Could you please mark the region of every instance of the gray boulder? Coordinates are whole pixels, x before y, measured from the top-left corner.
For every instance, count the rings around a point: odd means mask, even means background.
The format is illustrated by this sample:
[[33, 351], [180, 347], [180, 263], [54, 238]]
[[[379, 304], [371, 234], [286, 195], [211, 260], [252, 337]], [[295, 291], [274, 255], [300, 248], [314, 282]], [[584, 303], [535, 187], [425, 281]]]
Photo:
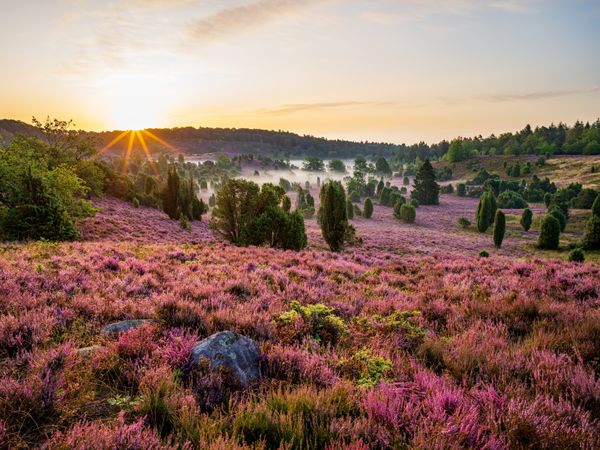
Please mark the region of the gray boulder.
[[256, 342], [249, 338], [230, 331], [224, 331], [215, 334], [195, 344], [192, 354], [192, 363], [196, 368], [200, 368], [203, 360], [208, 362], [211, 370], [215, 370], [222, 367], [228, 370], [231, 376], [233, 376], [241, 386], [246, 387], [254, 381], [258, 380], [259, 376], [259, 348]]
[[101, 350], [105, 348], [104, 347], [100, 345], [93, 345], [86, 347], [76, 349], [76, 353], [83, 358], [86, 359], [90, 358], [92, 355]]
[[132, 320], [125, 320], [113, 323], [107, 325], [102, 328], [101, 333], [107, 335], [113, 335], [128, 331], [139, 327], [146, 324], [152, 323], [156, 323], [156, 321], [152, 319], [134, 319]]

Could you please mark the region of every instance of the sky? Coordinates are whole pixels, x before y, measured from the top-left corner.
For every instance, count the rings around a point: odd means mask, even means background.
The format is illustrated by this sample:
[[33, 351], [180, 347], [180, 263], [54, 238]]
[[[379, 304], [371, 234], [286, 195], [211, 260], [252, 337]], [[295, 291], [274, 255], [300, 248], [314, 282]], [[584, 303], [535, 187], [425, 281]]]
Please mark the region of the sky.
[[192, 126], [279, 129], [326, 137], [399, 143], [434, 142], [459, 136], [485, 135], [521, 129], [526, 124], [538, 125], [579, 120], [592, 121], [600, 117], [600, 0], [98, 0], [0, 0], [0, 117], [31, 121], [31, 116], [73, 119], [80, 128], [91, 130], [135, 129], [150, 127]]

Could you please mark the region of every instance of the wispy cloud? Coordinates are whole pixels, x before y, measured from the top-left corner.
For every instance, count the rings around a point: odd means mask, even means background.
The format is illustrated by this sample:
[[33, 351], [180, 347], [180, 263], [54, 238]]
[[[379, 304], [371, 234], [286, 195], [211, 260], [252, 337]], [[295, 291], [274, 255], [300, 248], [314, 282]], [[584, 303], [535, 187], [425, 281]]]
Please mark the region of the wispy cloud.
[[206, 41], [221, 38], [242, 32], [255, 29], [264, 24], [275, 21], [281, 18], [298, 12], [308, 7], [327, 2], [329, 0], [256, 0], [249, 3], [245, 3], [223, 9], [211, 15], [195, 20], [190, 27], [191, 35], [199, 41]]
[[539, 91], [520, 93], [509, 93], [489, 95], [479, 97], [480, 100], [492, 102], [508, 102], [515, 101], [538, 100], [582, 94], [588, 94], [600, 92], [600, 86], [582, 89], [560, 90], [555, 90]]
[[358, 107], [392, 107], [415, 108], [423, 106], [419, 104], [412, 104], [407, 102], [393, 101], [363, 101], [347, 100], [345, 101], [325, 102], [303, 103], [296, 103], [286, 104], [270, 108], [263, 108], [255, 110], [254, 113], [258, 114], [275, 116], [286, 115], [304, 112], [314, 112], [335, 109], [344, 109]]

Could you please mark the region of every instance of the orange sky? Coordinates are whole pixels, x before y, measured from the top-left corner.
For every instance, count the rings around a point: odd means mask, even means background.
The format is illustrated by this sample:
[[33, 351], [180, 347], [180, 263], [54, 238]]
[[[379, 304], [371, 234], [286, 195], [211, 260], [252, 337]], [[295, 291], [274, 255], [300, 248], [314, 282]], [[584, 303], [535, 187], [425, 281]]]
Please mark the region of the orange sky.
[[507, 0], [171, 0], [52, 0], [45, 2], [25, 0], [2, 6], [0, 93], [0, 117], [30, 121], [32, 115], [74, 119], [79, 127], [93, 130], [181, 126], [250, 127], [287, 130], [330, 137], [397, 142], [434, 141], [451, 137], [514, 130], [529, 124], [596, 119], [600, 114], [600, 65], [597, 48], [600, 37], [600, 6], [596, 0]]

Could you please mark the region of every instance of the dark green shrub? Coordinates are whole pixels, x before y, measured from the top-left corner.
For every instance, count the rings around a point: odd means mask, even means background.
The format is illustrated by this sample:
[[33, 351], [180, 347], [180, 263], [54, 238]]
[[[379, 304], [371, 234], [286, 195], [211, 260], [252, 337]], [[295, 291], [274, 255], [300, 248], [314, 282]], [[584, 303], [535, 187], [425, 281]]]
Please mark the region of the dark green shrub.
[[500, 208], [511, 209], [517, 209], [526, 208], [528, 205], [521, 195], [514, 191], [508, 190], [500, 193], [498, 197], [498, 205]]
[[371, 199], [369, 198], [365, 199], [363, 214], [365, 218], [369, 219], [372, 217], [373, 211], [373, 204]]
[[411, 194], [412, 198], [417, 199], [421, 204], [428, 205], [435, 205], [439, 204], [439, 186], [436, 182], [435, 172], [428, 158], [420, 167], [414, 179], [414, 188]]
[[546, 249], [553, 250], [558, 248], [559, 244], [560, 228], [560, 224], [558, 220], [553, 215], [547, 214], [542, 220], [540, 225], [540, 229], [538, 241], [538, 247], [541, 249]]
[[394, 211], [394, 217], [399, 219], [406, 223], [414, 223], [416, 216], [416, 212], [415, 208], [411, 205], [407, 204], [396, 204]]
[[408, 176], [404, 176], [403, 179], [403, 184], [404, 186], [408, 186], [410, 183], [409, 177]]
[[471, 226], [471, 222], [465, 217], [460, 217], [458, 220], [458, 224], [463, 228], [467, 228]]
[[420, 205], [419, 201], [416, 199], [411, 199], [410, 203], [413, 207], [418, 208]]
[[360, 201], [360, 195], [357, 191], [353, 191], [349, 193], [348, 198], [350, 201], [356, 203]]
[[568, 256], [568, 261], [573, 262], [584, 262], [585, 260], [585, 256], [584, 251], [580, 248], [576, 248], [572, 250], [571, 250]]
[[547, 208], [549, 207], [552, 202], [552, 194], [548, 192], [544, 194], [544, 203]]
[[592, 206], [592, 215], [598, 217], [600, 217], [600, 195], [597, 195], [597, 196]]
[[290, 212], [291, 208], [291, 200], [286, 194], [283, 198], [282, 203], [282, 209], [286, 212]]
[[559, 222], [560, 228], [561, 233], [565, 230], [567, 223], [567, 219], [562, 211], [559, 207], [553, 206], [547, 213], [555, 217]]
[[496, 210], [495, 205], [495, 199], [493, 193], [490, 191], [485, 191], [480, 198], [480, 199], [476, 215], [477, 223], [477, 228], [479, 232], [485, 232], [489, 227], [492, 223], [494, 219]]
[[481, 250], [479, 253], [479, 256], [483, 258], [485, 258], [489, 257], [489, 253], [485, 250]]
[[528, 208], [526, 208], [523, 212], [521, 218], [520, 223], [523, 228], [525, 231], [529, 231], [531, 227], [533, 216], [533, 215], [532, 211]]
[[140, 204], [140, 202], [137, 197], [134, 197], [132, 201], [132, 203], [135, 208], [139, 208]]
[[162, 203], [163, 211], [173, 220], [178, 219], [180, 215], [179, 207], [180, 179], [175, 166], [171, 166], [168, 170], [167, 178], [167, 182], [162, 191]]
[[506, 224], [506, 220], [505, 215], [501, 210], [497, 210], [495, 217], [494, 223], [493, 234], [494, 244], [497, 248], [501, 247], [505, 232]]
[[593, 215], [587, 222], [585, 227], [584, 234], [582, 242], [584, 248], [590, 250], [595, 250], [600, 249], [600, 216]]
[[320, 194], [320, 205], [318, 213], [318, 222], [321, 228], [323, 237], [332, 251], [340, 251], [343, 247], [345, 237], [348, 225], [346, 198], [344, 189], [342, 185], [339, 181], [329, 181], [323, 184]]
[[457, 183], [456, 192], [457, 196], [462, 197], [466, 196], [466, 185], [463, 183], [459, 183], [458, 185]]
[[347, 212], [347, 216], [349, 220], [352, 220], [354, 217], [354, 206], [352, 202], [348, 199], [346, 202]]
[[591, 209], [595, 201], [598, 196], [598, 192], [593, 189], [583, 189], [576, 197], [571, 200], [571, 207], [579, 209]]

